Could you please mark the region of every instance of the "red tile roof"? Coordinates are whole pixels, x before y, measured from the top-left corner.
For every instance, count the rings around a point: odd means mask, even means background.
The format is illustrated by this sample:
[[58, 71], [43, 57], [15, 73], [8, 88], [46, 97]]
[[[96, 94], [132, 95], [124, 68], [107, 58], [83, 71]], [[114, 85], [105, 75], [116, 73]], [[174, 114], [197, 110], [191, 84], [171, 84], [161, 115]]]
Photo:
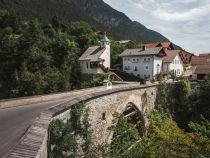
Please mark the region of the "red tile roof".
[[201, 54], [198, 56], [205, 56], [210, 57], [210, 54]]
[[157, 43], [151, 43], [145, 44], [144, 43], [145, 47], [150, 48], [158, 47], [169, 48], [172, 43], [170, 42], [161, 42], [163, 43], [159, 42], [155, 42]]
[[197, 64], [196, 69], [194, 73], [197, 74], [205, 74], [210, 73], [210, 64], [206, 64], [204, 65], [198, 65]]
[[194, 65], [203, 65], [210, 64], [210, 56], [206, 55], [202, 55], [200, 56], [193, 56], [191, 60], [191, 64]]
[[168, 48], [171, 44], [171, 42], [162, 42], [161, 44], [163, 48]]
[[153, 48], [157, 47], [160, 43], [158, 42], [154, 43], [145, 44], [145, 47], [149, 48]]
[[164, 63], [172, 63], [175, 58], [181, 51], [179, 50], [169, 50], [165, 51], [165, 52], [167, 56], [164, 57], [163, 60]]
[[201, 54], [198, 56], [193, 56], [191, 62], [192, 65], [196, 65], [196, 68], [194, 73], [197, 74], [205, 74], [210, 73], [210, 54]]

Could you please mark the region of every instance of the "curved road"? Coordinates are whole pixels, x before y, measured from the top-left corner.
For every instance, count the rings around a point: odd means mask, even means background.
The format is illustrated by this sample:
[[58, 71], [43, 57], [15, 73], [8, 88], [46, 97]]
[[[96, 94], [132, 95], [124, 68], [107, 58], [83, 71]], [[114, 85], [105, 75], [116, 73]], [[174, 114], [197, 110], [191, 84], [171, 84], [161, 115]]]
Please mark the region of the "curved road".
[[[106, 90], [106, 87], [94, 87], [96, 88], [84, 89], [86, 90], [73, 91], [69, 97], [60, 99], [55, 101], [51, 101], [42, 103], [27, 105], [22, 106], [18, 107], [4, 109], [0, 109], [0, 157], [2, 157], [10, 151], [18, 142], [35, 119], [39, 114], [42, 111], [49, 108], [50, 107], [55, 106], [71, 99], [75, 97], [81, 96], [85, 94], [89, 94], [94, 92], [98, 92]], [[125, 85], [119, 85], [112, 87], [115, 88], [123, 86], [127, 86]]]

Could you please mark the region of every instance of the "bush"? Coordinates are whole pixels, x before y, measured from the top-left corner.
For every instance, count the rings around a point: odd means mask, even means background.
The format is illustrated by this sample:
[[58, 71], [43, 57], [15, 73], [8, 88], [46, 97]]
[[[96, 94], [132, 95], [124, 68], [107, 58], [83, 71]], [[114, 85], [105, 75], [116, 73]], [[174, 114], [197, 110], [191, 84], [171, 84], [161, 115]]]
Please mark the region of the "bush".
[[87, 80], [81, 83], [81, 88], [87, 88], [101, 86], [103, 85], [103, 81], [107, 79], [108, 79], [108, 75], [100, 74], [96, 74], [92, 75], [89, 75], [87, 78]]
[[140, 84], [146, 84], [146, 80], [141, 78], [140, 79]]
[[156, 75], [157, 82], [158, 81], [163, 81], [164, 79], [164, 77], [162, 73], [160, 73]]

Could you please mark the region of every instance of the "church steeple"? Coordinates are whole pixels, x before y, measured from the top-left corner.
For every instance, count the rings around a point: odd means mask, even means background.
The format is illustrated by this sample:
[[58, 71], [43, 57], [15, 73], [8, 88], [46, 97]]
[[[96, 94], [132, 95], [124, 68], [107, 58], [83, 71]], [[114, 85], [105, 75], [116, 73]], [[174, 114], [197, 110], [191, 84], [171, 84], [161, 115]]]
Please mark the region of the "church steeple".
[[100, 44], [101, 42], [101, 47], [105, 47], [110, 45], [110, 41], [106, 35], [106, 31], [104, 34], [104, 37], [101, 39]]

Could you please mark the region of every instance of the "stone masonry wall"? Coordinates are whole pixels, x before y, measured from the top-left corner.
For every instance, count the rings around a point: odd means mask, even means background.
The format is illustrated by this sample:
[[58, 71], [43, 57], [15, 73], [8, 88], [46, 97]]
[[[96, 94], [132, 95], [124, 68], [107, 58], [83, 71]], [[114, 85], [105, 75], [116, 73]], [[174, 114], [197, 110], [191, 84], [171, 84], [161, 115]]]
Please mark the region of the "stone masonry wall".
[[[144, 117], [145, 121], [145, 126], [148, 126], [148, 121], [146, 117], [146, 112], [148, 112], [154, 109], [156, 97], [156, 88], [154, 87], [150, 87], [152, 88], [135, 90], [124, 92], [122, 92], [110, 95], [105, 96], [88, 101], [85, 105], [90, 108], [89, 114], [90, 124], [92, 125], [93, 135], [92, 134], [94, 145], [96, 145], [100, 144], [104, 142], [110, 141], [112, 134], [107, 129], [108, 127], [112, 125], [113, 118], [113, 114], [114, 112], [123, 113], [128, 103], [131, 102], [136, 105]], [[104, 120], [103, 116], [104, 114], [105, 118]]]

